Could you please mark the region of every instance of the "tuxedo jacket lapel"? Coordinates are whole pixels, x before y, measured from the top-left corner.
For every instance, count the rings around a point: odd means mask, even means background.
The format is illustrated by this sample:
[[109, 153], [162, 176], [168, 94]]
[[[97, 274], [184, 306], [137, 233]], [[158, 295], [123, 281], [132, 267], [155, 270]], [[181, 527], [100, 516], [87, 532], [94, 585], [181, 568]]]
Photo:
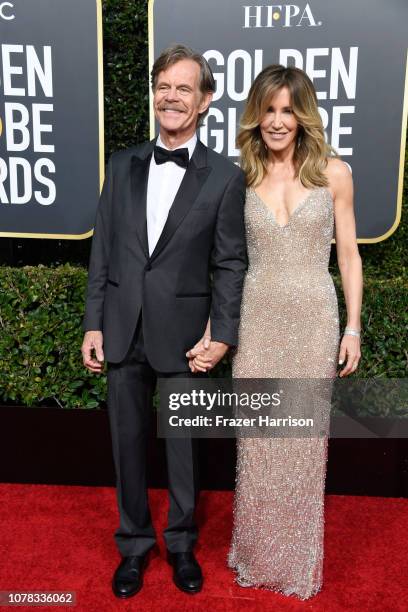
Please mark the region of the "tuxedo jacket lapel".
[[191, 208], [210, 172], [211, 168], [206, 165], [207, 159], [206, 147], [198, 140], [193, 154], [171, 208], [166, 222], [160, 237], [152, 254], [151, 259], [155, 258], [163, 249], [173, 235], [180, 224]]
[[131, 200], [134, 211], [134, 216], [137, 234], [141, 247], [147, 258], [149, 257], [148, 247], [147, 224], [146, 212], [147, 192], [148, 181], [150, 162], [154, 143], [144, 158], [133, 156], [131, 162], [131, 171], [130, 175], [131, 187]]

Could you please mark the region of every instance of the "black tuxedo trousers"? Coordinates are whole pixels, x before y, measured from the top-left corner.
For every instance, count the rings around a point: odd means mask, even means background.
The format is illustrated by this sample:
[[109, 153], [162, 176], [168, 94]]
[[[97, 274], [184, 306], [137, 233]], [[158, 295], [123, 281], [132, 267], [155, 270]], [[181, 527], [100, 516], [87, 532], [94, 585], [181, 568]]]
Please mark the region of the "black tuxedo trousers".
[[[151, 436], [149, 431], [152, 419], [152, 401], [158, 377], [193, 377], [190, 371], [166, 374], [155, 371], [147, 360], [143, 339], [141, 320], [139, 320], [134, 338], [126, 358], [119, 364], [108, 364], [108, 405], [115, 469], [120, 523], [115, 535], [116, 544], [122, 556], [142, 555], [155, 545], [156, 537], [148, 505], [146, 464], [147, 444]], [[192, 549], [196, 541], [198, 532], [194, 517], [194, 512], [199, 492], [199, 482], [196, 438], [166, 438], [166, 453], [169, 495], [168, 525], [164, 532], [167, 549], [172, 552], [184, 552]]]

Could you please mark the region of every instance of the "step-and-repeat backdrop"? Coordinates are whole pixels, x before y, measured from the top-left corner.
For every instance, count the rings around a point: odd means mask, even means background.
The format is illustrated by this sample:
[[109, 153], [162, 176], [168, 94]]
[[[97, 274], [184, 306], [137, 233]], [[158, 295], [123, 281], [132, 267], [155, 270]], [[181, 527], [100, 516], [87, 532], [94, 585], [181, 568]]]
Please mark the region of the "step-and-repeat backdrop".
[[0, 0], [0, 236], [40, 237], [80, 239], [91, 235], [104, 171], [103, 136], [102, 47], [101, 0]]
[[[308, 2], [273, 4], [227, 0], [149, 0], [150, 67], [161, 50], [173, 42], [182, 42], [204, 53], [215, 74], [217, 89], [206, 124], [200, 131], [200, 138], [211, 147], [237, 161], [235, 138], [240, 115], [253, 79], [268, 63], [295, 65], [306, 70], [315, 85], [327, 138], [352, 169], [355, 186], [355, 201], [358, 235], [361, 242], [375, 242], [389, 237], [398, 226], [401, 210], [407, 105], [406, 89], [408, 5], [405, 0], [341, 0], [312, 0]], [[84, 238], [91, 235], [103, 176], [103, 124], [101, 0], [0, 0], [0, 236]]]
[[[296, 66], [306, 71], [316, 87], [320, 111], [328, 140], [352, 169], [355, 187], [355, 205], [359, 242], [375, 242], [385, 239], [395, 231], [400, 220], [401, 210], [407, 105], [407, 39], [408, 5], [407, 0], [312, 0], [308, 2], [279, 2], [275, 4], [241, 0], [150, 0], [150, 65], [164, 47], [175, 42], [181, 42], [203, 53], [212, 67], [217, 83], [217, 89], [207, 121], [200, 134], [202, 140], [217, 151], [237, 161], [238, 155], [235, 145], [237, 125], [253, 79], [266, 66], [273, 63]], [[152, 137], [155, 129], [151, 115]]]

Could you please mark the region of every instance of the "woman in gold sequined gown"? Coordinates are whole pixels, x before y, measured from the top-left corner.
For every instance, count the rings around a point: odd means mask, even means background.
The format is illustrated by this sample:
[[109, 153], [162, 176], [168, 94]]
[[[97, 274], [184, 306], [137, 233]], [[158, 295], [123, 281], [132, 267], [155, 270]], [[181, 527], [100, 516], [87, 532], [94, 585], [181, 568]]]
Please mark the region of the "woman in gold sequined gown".
[[[249, 265], [243, 291], [239, 343], [233, 361], [233, 377], [238, 378], [331, 379], [336, 376], [337, 362], [345, 364], [339, 376], [345, 376], [356, 370], [360, 355], [359, 335], [362, 286], [361, 262], [357, 248], [352, 197], [352, 181], [349, 169], [326, 144], [313, 85], [304, 72], [294, 68], [270, 66], [259, 74], [250, 91], [237, 142], [241, 152], [241, 165], [246, 173], [248, 186], [245, 214]], [[307, 438], [239, 438], [237, 444], [237, 470], [233, 533], [228, 559], [229, 566], [235, 569], [237, 582], [242, 586], [264, 587], [307, 600], [322, 588], [324, 519], [324, 492], [327, 452], [327, 436]], [[347, 306], [347, 326], [339, 348], [339, 325], [336, 293], [328, 269], [334, 225], [339, 264]], [[192, 368], [203, 369], [214, 362], [204, 351], [192, 360]]]

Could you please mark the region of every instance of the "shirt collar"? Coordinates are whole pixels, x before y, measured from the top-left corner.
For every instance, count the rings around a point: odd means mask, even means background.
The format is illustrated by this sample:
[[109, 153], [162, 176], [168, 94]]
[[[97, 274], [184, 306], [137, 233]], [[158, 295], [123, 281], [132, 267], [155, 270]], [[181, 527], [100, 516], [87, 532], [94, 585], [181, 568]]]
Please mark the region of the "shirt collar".
[[[186, 142], [182, 144], [178, 147], [176, 148], [188, 148], [189, 154], [189, 158], [190, 160], [192, 156], [198, 139], [196, 133], [194, 133], [194, 135]], [[162, 141], [159, 134], [158, 138], [157, 139], [156, 145], [169, 150], [169, 149]]]

